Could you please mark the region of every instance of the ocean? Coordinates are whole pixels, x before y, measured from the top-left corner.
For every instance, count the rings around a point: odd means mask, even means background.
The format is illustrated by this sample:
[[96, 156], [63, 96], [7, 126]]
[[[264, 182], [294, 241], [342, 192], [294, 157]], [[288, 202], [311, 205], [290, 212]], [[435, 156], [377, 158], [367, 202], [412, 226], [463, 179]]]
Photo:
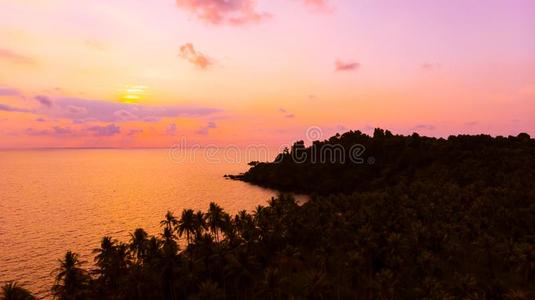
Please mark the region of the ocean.
[[91, 251], [99, 246], [102, 237], [108, 235], [126, 242], [130, 233], [140, 226], [153, 236], [160, 233], [160, 222], [168, 210], [172, 211], [179, 217], [183, 209], [207, 210], [209, 202], [216, 202], [228, 212], [234, 214], [241, 210], [252, 210], [258, 205], [264, 205], [277, 192], [241, 182], [224, 179], [224, 174], [237, 174], [248, 169], [247, 160], [254, 158], [214, 151], [208, 156], [203, 150], [187, 150], [183, 154], [163, 149], [123, 150], [113, 149], [85, 149], [81, 150], [50, 150], [0, 151], [0, 284], [13, 279], [40, 297], [47, 297], [54, 280], [53, 270], [58, 266], [58, 261], [68, 249], [80, 253], [88, 268], [92, 262]]

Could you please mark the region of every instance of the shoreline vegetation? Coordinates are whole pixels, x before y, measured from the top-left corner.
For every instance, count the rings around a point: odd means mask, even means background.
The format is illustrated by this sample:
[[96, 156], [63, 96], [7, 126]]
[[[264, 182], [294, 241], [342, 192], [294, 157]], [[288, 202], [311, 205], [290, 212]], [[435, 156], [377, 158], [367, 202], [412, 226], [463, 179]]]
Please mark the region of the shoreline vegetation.
[[[418, 135], [402, 136], [377, 128], [372, 136], [353, 131], [315, 142], [307, 148], [301, 140], [277, 156], [273, 163], [252, 162], [250, 170], [240, 175], [227, 177], [288, 192], [307, 193], [312, 198], [300, 206], [291, 195], [281, 194], [251, 212], [242, 211], [232, 217], [214, 202], [205, 212], [186, 209], [178, 217], [168, 211], [161, 223], [161, 232], [153, 237], [140, 228], [134, 231], [126, 243], [104, 236], [100, 248], [94, 250], [94, 265], [81, 261], [77, 254], [68, 251], [52, 274], [57, 278], [50, 294], [59, 299], [535, 299], [535, 140], [525, 133], [516, 136], [502, 137], [458, 135], [443, 139], [424, 137]], [[14, 283], [4, 285], [0, 299], [33, 299], [31, 293]]]

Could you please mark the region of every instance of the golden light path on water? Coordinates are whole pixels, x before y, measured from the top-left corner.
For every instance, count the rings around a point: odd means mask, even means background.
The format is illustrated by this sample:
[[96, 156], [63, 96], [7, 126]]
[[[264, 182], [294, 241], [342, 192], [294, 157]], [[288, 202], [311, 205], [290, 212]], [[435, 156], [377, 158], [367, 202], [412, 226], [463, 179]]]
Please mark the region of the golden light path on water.
[[0, 282], [16, 280], [40, 297], [46, 296], [53, 282], [51, 271], [57, 267], [57, 260], [69, 250], [81, 253], [85, 261], [91, 261], [91, 250], [98, 247], [102, 237], [106, 235], [126, 241], [130, 232], [139, 227], [146, 229], [151, 234], [159, 234], [159, 222], [168, 209], [179, 215], [184, 208], [206, 210], [210, 202], [218, 202], [228, 213], [235, 213], [242, 209], [251, 210], [259, 204], [265, 204], [276, 192], [257, 187], [241, 182], [223, 179], [223, 174], [236, 174], [247, 170], [247, 161], [204, 160], [201, 155], [193, 159], [183, 159], [180, 163], [171, 158], [167, 149], [155, 150], [52, 150], [30, 151], [0, 151], [0, 241]]

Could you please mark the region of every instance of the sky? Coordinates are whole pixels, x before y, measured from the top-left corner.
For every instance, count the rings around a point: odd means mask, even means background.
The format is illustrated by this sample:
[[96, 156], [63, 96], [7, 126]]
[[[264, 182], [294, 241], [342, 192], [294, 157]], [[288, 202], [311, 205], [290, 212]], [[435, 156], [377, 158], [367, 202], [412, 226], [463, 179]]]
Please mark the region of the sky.
[[234, 145], [265, 144], [273, 146], [309, 138], [307, 128], [320, 128], [319, 139], [350, 130], [369, 132], [378, 126], [400, 134], [419, 133], [423, 135], [447, 137], [452, 134], [516, 135], [523, 131], [535, 136], [535, 1], [527, 0], [203, 0], [123, 0], [105, 1], [83, 0], [0, 0], [0, 148], [83, 147], [167, 147], [181, 141], [193, 145]]

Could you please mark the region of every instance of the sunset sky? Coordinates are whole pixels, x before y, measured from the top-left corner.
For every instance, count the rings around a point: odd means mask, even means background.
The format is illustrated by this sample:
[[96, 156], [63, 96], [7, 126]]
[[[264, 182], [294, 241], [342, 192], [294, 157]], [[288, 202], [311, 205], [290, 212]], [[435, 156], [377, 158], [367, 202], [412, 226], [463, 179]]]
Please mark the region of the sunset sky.
[[488, 133], [494, 135], [514, 135], [525, 131], [535, 136], [535, 1], [527, 0], [157, 0], [150, 1], [133, 0], [0, 0], [0, 148], [67, 147], [166, 147], [185, 137], [191, 143], [223, 145], [230, 144], [264, 143], [274, 145], [304, 138], [307, 127], [320, 126], [325, 137], [354, 128], [369, 132], [374, 126], [405, 134], [416, 131], [424, 135], [441, 136], [463, 133]]

